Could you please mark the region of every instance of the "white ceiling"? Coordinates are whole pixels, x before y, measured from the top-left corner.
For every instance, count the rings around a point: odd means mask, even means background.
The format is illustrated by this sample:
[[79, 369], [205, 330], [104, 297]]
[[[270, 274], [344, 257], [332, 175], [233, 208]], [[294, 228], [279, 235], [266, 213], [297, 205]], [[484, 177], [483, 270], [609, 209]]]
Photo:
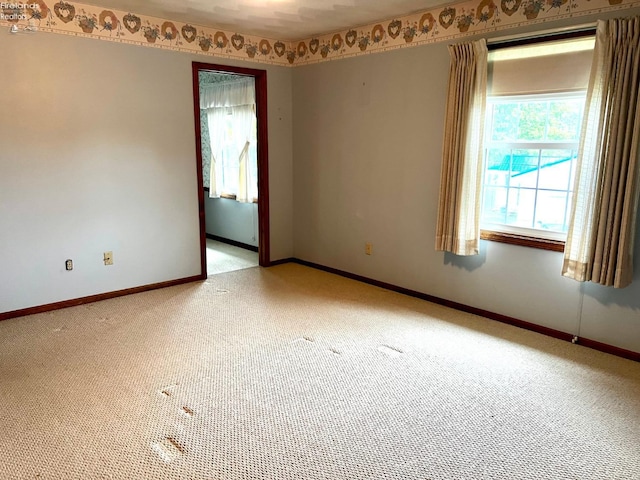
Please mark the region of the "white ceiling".
[[386, 20], [437, 7], [449, 2], [445, 0], [90, 0], [82, 2], [110, 9], [157, 17], [174, 21], [188, 23], [274, 39], [289, 40], [302, 40], [316, 35], [333, 32]]

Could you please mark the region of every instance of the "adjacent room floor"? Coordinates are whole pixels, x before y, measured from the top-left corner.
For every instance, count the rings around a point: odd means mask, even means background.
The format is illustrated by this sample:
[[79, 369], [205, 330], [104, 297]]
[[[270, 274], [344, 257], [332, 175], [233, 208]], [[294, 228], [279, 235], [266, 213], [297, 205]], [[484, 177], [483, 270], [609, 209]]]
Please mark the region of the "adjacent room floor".
[[640, 364], [631, 361], [295, 264], [267, 268], [247, 268], [213, 276], [207, 280], [0, 322], [0, 479], [4, 479], [418, 480], [567, 480], [627, 480], [640, 478]]
[[207, 267], [207, 275], [213, 275], [258, 266], [258, 253], [250, 250], [238, 247], [212, 239], [207, 238], [206, 243]]

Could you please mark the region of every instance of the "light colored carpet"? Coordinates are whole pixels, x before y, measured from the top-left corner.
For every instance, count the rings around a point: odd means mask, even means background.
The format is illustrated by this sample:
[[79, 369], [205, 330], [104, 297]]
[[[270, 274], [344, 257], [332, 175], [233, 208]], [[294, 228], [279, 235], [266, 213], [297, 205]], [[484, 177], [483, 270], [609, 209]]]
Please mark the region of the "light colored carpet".
[[0, 479], [345, 479], [435, 480], [440, 479], [640, 479], [640, 364], [294, 264], [265, 269], [251, 268], [214, 276], [207, 281], [169, 288], [72, 308], [0, 322]]
[[206, 245], [207, 275], [213, 275], [258, 266], [258, 253], [250, 250], [245, 249], [207, 238]]

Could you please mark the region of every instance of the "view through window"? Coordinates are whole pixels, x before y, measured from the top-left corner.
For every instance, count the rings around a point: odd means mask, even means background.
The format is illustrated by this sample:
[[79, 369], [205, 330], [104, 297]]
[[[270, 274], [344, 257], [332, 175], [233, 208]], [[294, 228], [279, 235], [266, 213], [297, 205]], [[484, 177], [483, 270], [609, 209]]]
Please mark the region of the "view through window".
[[487, 132], [482, 217], [483, 228], [500, 229], [499, 225], [561, 233], [566, 233], [571, 204], [571, 196], [584, 102], [584, 94], [555, 94], [488, 98], [487, 107]]
[[504, 233], [534, 238], [563, 241], [566, 237], [572, 204], [572, 194], [587, 86], [589, 81], [594, 42], [593, 34], [585, 31], [585, 35], [569, 38], [562, 36], [497, 47], [489, 52], [489, 68], [485, 126], [483, 191], [481, 213], [481, 228], [486, 232]]

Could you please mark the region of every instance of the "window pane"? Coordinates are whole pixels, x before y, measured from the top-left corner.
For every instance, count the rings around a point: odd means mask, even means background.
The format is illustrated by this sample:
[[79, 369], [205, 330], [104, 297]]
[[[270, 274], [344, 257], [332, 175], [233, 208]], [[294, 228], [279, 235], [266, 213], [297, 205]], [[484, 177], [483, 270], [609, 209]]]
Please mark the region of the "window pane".
[[506, 223], [507, 199], [507, 195], [508, 189], [501, 187], [485, 187], [484, 192], [484, 198], [482, 212], [482, 223], [493, 223], [502, 224]]
[[511, 149], [490, 148], [487, 153], [487, 163], [484, 182], [485, 185], [508, 186], [508, 182], [510, 174], [511, 164]]
[[559, 100], [550, 102], [549, 117], [549, 124], [548, 128], [547, 139], [553, 141], [578, 141], [580, 132], [582, 112], [584, 99], [573, 99]]
[[571, 188], [570, 177], [572, 175], [575, 156], [573, 150], [542, 150], [541, 165], [538, 188], [545, 189], [567, 190]]
[[536, 212], [535, 228], [562, 232], [566, 232], [567, 228], [565, 224], [565, 213], [568, 193], [542, 190], [539, 190], [537, 199]]
[[492, 112], [493, 123], [491, 133], [491, 137], [492, 141], [512, 141], [517, 139], [518, 133], [518, 123], [520, 115], [520, 107], [518, 102], [512, 102], [510, 103], [497, 103], [493, 105]]
[[492, 108], [492, 120], [491, 141], [578, 141], [580, 130], [584, 98], [575, 98], [552, 100], [526, 100], [507, 102], [496, 102]]
[[535, 189], [514, 188], [509, 189], [508, 200], [507, 218], [505, 223], [509, 225], [528, 228], [533, 228], [535, 199], [536, 193]]
[[536, 188], [537, 182], [540, 150], [536, 149], [519, 149], [513, 150], [512, 167], [510, 186], [521, 187]]
[[527, 102], [521, 104], [518, 131], [518, 140], [529, 141], [541, 141], [545, 139], [547, 118], [548, 102]]

